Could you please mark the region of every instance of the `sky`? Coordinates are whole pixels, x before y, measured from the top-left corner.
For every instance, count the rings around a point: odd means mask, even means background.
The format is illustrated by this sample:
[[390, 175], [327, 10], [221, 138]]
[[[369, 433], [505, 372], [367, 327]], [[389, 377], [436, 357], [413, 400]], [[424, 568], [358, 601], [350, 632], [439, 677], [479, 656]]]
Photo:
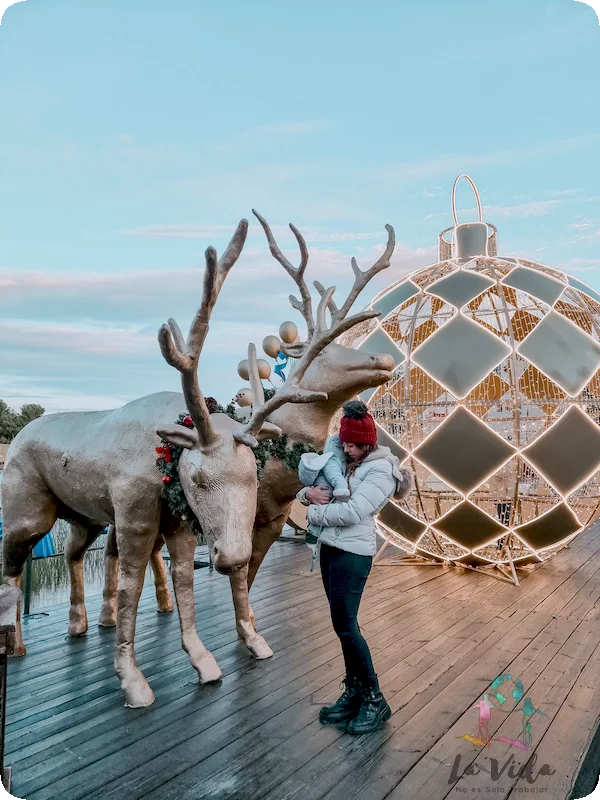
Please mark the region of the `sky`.
[[[296, 285], [271, 256], [252, 207], [268, 218], [287, 257], [298, 264], [297, 244], [286, 226], [291, 221], [304, 233], [311, 253], [306, 278], [335, 286], [342, 301], [351, 283], [351, 256], [364, 268], [375, 262], [386, 240], [385, 223], [393, 224], [398, 242], [391, 267], [364, 289], [356, 309], [404, 274], [437, 260], [437, 235], [451, 224], [450, 195], [454, 178], [463, 171], [473, 176], [483, 200], [485, 221], [498, 226], [499, 252], [562, 268], [600, 290], [600, 109], [597, 92], [600, 61], [600, 25], [592, 7], [572, 0], [432, 0], [428, 2], [305, 0], [301, 3], [186, 0], [24, 0], [6, 10], [0, 28], [0, 397], [15, 409], [30, 401], [53, 411], [113, 408], [152, 391], [180, 391], [179, 374], [162, 360], [156, 337], [159, 326], [173, 316], [185, 332], [201, 299], [205, 247], [213, 245], [222, 253], [241, 217], [251, 220], [247, 244], [218, 297], [200, 366], [200, 387], [224, 403], [244, 384], [235, 371], [251, 340], [259, 344], [286, 319], [302, 322], [287, 300]], [[474, 218], [474, 204], [465, 182], [458, 193], [461, 222]]]

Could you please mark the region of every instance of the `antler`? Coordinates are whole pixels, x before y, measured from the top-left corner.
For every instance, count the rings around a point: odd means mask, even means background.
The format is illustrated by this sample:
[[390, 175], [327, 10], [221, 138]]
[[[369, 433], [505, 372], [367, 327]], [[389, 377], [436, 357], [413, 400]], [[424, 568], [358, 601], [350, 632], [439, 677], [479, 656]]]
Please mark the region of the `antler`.
[[262, 384], [260, 380], [256, 357], [256, 347], [252, 342], [248, 349], [248, 369], [252, 391], [253, 411], [250, 419], [244, 427], [233, 434], [235, 440], [254, 448], [259, 444], [256, 438], [259, 432], [274, 437], [281, 434], [281, 429], [274, 424], [266, 421], [271, 414], [286, 403], [306, 403], [328, 399], [327, 393], [310, 391], [299, 386], [301, 380], [317, 351], [307, 359], [305, 355], [300, 361], [297, 368], [283, 387], [279, 389], [271, 399], [265, 402]]
[[310, 291], [304, 279], [304, 274], [308, 261], [309, 255], [305, 240], [297, 228], [292, 223], [288, 224], [298, 242], [301, 254], [301, 263], [296, 269], [283, 254], [278, 246], [268, 223], [256, 210], [252, 208], [252, 213], [257, 217], [265, 232], [271, 253], [276, 260], [280, 263], [297, 284], [302, 298], [301, 302], [291, 294], [289, 298], [292, 305], [296, 310], [300, 311], [306, 322], [308, 331], [308, 340], [313, 336], [315, 324], [312, 313], [312, 300]]
[[[395, 247], [395, 233], [392, 225], [386, 224], [386, 229], [388, 233], [388, 240], [384, 252], [372, 267], [365, 271], [361, 271], [354, 257], [350, 261], [355, 278], [353, 286], [348, 296], [340, 310], [332, 300], [328, 304], [332, 320], [332, 325], [344, 319], [361, 291], [373, 277], [384, 269], [389, 267], [391, 257]], [[313, 283], [322, 297], [326, 293], [323, 287], [317, 280]]]
[[[308, 260], [308, 253], [305, 241], [295, 226], [290, 223], [290, 227], [299, 243], [301, 252], [301, 265], [295, 269], [281, 252], [266, 221], [254, 208], [254, 213], [265, 231], [272, 255], [281, 263], [299, 287], [304, 302], [300, 303], [295, 297], [290, 296], [290, 301], [293, 307], [301, 311], [307, 323], [308, 330], [307, 343], [292, 345], [281, 345], [281, 351], [295, 358], [309, 357], [308, 365], [321, 350], [345, 331], [364, 321], [380, 315], [375, 311], [364, 311], [345, 319], [354, 302], [367, 283], [378, 273], [389, 266], [395, 245], [395, 235], [393, 227], [389, 224], [385, 226], [388, 233], [388, 239], [384, 252], [372, 267], [365, 271], [360, 270], [354, 257], [351, 262], [355, 278], [353, 286], [344, 304], [340, 309], [332, 299], [335, 287], [326, 290], [318, 280], [313, 283], [322, 297], [318, 308], [316, 326], [312, 314], [312, 302], [309, 290], [304, 279], [304, 273]], [[326, 327], [326, 309], [330, 309], [331, 325]], [[293, 374], [298, 374], [301, 361]]]
[[217, 441], [219, 437], [212, 425], [206, 403], [199, 387], [197, 371], [199, 360], [209, 327], [210, 317], [223, 283], [228, 273], [238, 259], [246, 239], [248, 228], [248, 220], [242, 219], [239, 224], [221, 259], [218, 260], [215, 248], [210, 246], [205, 252], [206, 264], [204, 279], [202, 303], [193, 319], [186, 342], [177, 323], [172, 318], [159, 329], [158, 338], [162, 354], [166, 361], [181, 373], [182, 387], [188, 409], [200, 438], [202, 446], [207, 447]]

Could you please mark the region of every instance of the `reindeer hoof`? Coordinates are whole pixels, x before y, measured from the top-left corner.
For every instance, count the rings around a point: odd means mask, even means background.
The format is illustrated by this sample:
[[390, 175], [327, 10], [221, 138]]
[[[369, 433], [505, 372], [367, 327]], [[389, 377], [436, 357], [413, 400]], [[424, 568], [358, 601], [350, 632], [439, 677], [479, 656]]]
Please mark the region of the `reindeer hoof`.
[[75, 637], [81, 636], [87, 633], [88, 627], [87, 615], [84, 608], [83, 611], [79, 610], [71, 610], [70, 617], [70, 622], [68, 630], [69, 635]]
[[123, 680], [120, 684], [125, 697], [125, 701], [124, 706], [128, 708], [140, 708], [147, 707], [153, 704], [155, 699], [154, 693], [141, 673]]
[[116, 626], [116, 606], [111, 603], [104, 602], [102, 606], [98, 624], [101, 627], [106, 627], [108, 628]]
[[157, 609], [157, 613], [168, 613], [173, 612], [174, 608], [170, 592], [168, 587], [156, 589]]
[[253, 656], [253, 657], [260, 660], [269, 658], [273, 656], [273, 651], [263, 637], [257, 634], [257, 635], [245, 643]]
[[15, 644], [14, 648], [11, 654], [11, 657], [22, 657], [26, 655], [27, 651], [25, 646], [22, 641], [21, 643]]
[[201, 684], [215, 683], [221, 680], [223, 676], [223, 674], [216, 660], [212, 654], [206, 651], [201, 657], [197, 666], [194, 665], [198, 671], [199, 679]]

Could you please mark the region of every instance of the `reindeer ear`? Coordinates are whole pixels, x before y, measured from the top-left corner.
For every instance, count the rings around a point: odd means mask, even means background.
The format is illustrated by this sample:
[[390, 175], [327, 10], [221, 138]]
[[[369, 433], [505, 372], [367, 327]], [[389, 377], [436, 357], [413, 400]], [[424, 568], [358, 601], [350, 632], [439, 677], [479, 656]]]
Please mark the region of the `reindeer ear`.
[[298, 343], [290, 345], [281, 345], [281, 350], [284, 354], [296, 359], [298, 359], [302, 357], [306, 351], [307, 347], [307, 343]]
[[199, 444], [199, 438], [196, 430], [184, 426], [174, 425], [167, 425], [157, 430], [158, 435], [164, 440], [176, 446], [183, 447], [187, 449], [191, 449]]
[[265, 440], [270, 439], [276, 438], [282, 434], [282, 430], [276, 425], [272, 423], [268, 422], [264, 422], [260, 430], [256, 435], [258, 442], [261, 442]]

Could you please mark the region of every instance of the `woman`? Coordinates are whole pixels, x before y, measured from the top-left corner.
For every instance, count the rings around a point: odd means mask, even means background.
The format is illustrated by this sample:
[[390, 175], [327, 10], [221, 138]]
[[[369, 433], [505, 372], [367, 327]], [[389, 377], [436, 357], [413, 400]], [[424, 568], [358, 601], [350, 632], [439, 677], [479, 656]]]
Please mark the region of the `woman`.
[[307, 517], [309, 525], [320, 527], [319, 541], [321, 574], [330, 609], [334, 629], [340, 640], [346, 668], [345, 691], [334, 705], [320, 709], [321, 723], [347, 722], [347, 732], [354, 734], [368, 733], [376, 729], [391, 716], [391, 709], [380, 690], [368, 645], [361, 633], [357, 618], [361, 597], [377, 550], [375, 516], [392, 499], [403, 500], [413, 487], [410, 471], [400, 468], [400, 462], [388, 447], [378, 446], [375, 422], [362, 401], [348, 401], [343, 408], [339, 437], [346, 459], [346, 476], [351, 494], [348, 500], [336, 499], [331, 503], [332, 492], [329, 487], [321, 485], [303, 488], [298, 494], [298, 500], [308, 507]]

